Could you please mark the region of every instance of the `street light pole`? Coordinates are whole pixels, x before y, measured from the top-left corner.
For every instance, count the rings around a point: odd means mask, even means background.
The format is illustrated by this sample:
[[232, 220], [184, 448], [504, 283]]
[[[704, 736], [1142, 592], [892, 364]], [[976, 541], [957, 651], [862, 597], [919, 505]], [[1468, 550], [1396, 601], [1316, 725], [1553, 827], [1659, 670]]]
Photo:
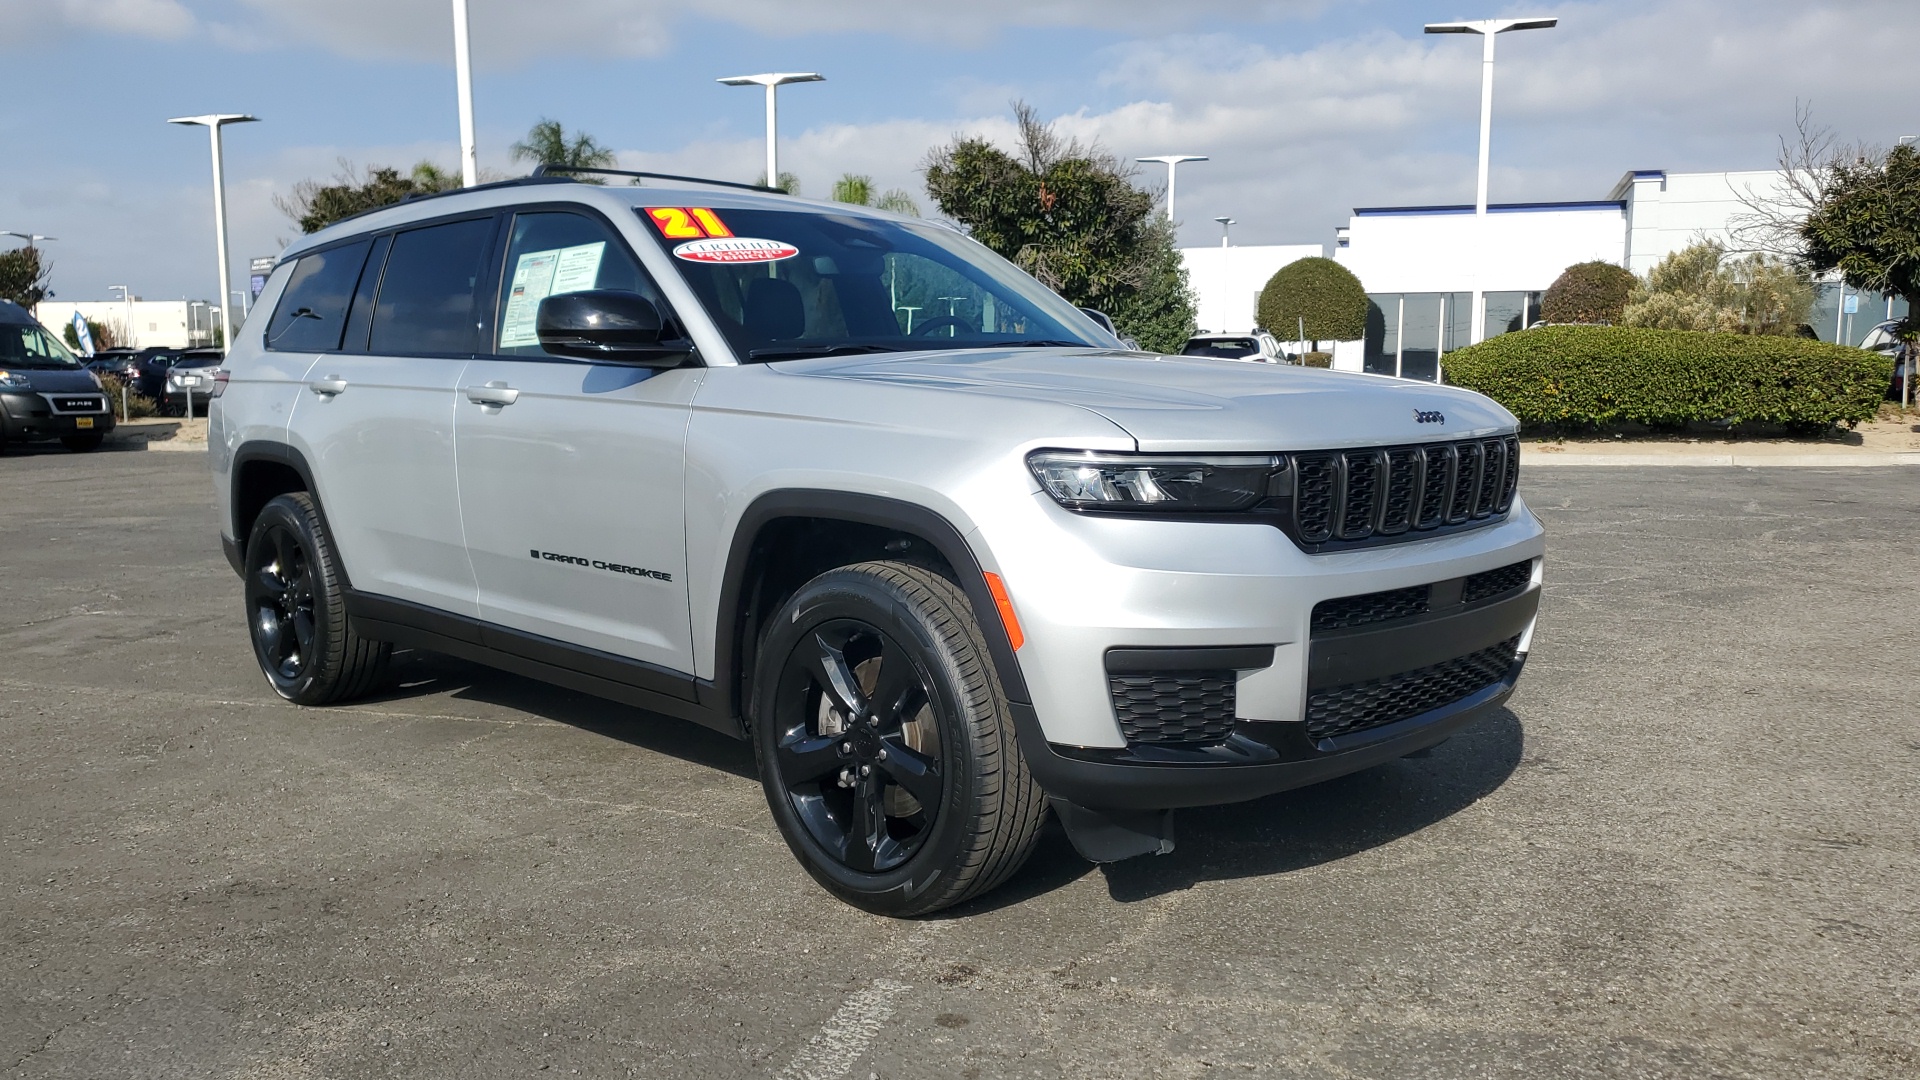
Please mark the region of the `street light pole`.
[[1475, 212], [1478, 238], [1470, 334], [1470, 342], [1477, 343], [1484, 339], [1485, 299], [1482, 277], [1486, 255], [1491, 119], [1493, 95], [1493, 70], [1496, 35], [1511, 31], [1555, 27], [1557, 18], [1510, 18], [1427, 24], [1424, 29], [1427, 34], [1480, 34], [1483, 38], [1482, 87]]
[[109, 290], [119, 290], [122, 294], [123, 305], [126, 313], [124, 327], [126, 340], [119, 343], [128, 347], [133, 347], [133, 343], [136, 336], [133, 327], [132, 306], [130, 287], [123, 285], [108, 285]]
[[25, 233], [13, 231], [0, 231], [0, 235], [17, 237], [26, 241], [26, 248], [30, 251], [34, 251], [36, 241], [57, 240], [57, 237], [40, 234]]
[[1229, 247], [1230, 226], [1237, 223], [1237, 220], [1224, 216], [1213, 218], [1222, 228], [1222, 248]]
[[230, 282], [223, 172], [222, 127], [231, 123], [255, 122], [258, 118], [245, 114], [206, 114], [197, 116], [171, 118], [168, 123], [184, 125], [201, 125], [208, 128], [210, 135], [213, 180], [218, 279], [219, 283], [214, 295], [220, 297], [223, 354], [232, 348], [232, 333], [230, 307], [227, 298]]
[[766, 107], [766, 182], [769, 187], [779, 187], [779, 178], [777, 156], [777, 87], [793, 83], [824, 81], [824, 76], [816, 73], [765, 73], [722, 78], [716, 82], [729, 86], [757, 85], [765, 87]]
[[1190, 161], [1209, 161], [1209, 157], [1197, 155], [1166, 155], [1137, 158], [1140, 163], [1164, 163], [1168, 168], [1167, 217], [1170, 223], [1176, 221], [1175, 206], [1177, 171], [1178, 164]]
[[472, 187], [478, 183], [477, 161], [472, 92], [467, 0], [452, 0], [454, 29], [454, 39], [461, 150], [462, 187]]

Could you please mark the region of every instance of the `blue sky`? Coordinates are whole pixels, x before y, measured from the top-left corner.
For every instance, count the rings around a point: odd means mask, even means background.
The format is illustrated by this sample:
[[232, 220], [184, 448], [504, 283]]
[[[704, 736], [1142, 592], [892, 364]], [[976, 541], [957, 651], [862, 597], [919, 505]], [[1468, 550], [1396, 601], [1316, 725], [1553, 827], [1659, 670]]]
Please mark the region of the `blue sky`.
[[[1494, 200], [1599, 199], [1625, 169], [1711, 170], [1768, 167], [1799, 102], [1846, 139], [1882, 144], [1920, 130], [1920, 99], [1906, 46], [1920, 31], [1920, 5], [1892, 0], [1633, 0], [1525, 5], [1394, 0], [976, 0], [964, 5], [887, 0], [471, 0], [481, 164], [508, 171], [507, 146], [543, 115], [595, 134], [632, 166], [751, 180], [760, 169], [762, 118], [759, 91], [716, 86], [716, 76], [772, 69], [823, 71], [829, 82], [782, 91], [782, 160], [818, 195], [843, 171], [861, 172], [924, 197], [916, 171], [929, 149], [960, 130], [1005, 138], [1009, 99], [1024, 98], [1067, 130], [1123, 154], [1204, 153], [1214, 160], [1182, 168], [1180, 193], [1183, 244], [1217, 243], [1216, 214], [1236, 217], [1236, 243], [1328, 242], [1352, 206], [1471, 200], [1480, 66], [1474, 38], [1421, 36], [1424, 21], [1508, 14], [1556, 14], [1560, 28], [1502, 37], [1496, 96]], [[13, 107], [0, 116], [0, 228], [53, 234], [54, 288], [65, 299], [107, 298], [107, 284], [127, 283], [149, 299], [212, 293], [209, 166], [204, 133], [163, 124], [168, 116], [212, 111], [251, 111], [265, 122], [230, 130], [227, 160], [234, 263], [275, 251], [297, 231], [271, 201], [300, 179], [332, 175], [340, 157], [361, 165], [457, 160], [449, 0], [0, 0]]]

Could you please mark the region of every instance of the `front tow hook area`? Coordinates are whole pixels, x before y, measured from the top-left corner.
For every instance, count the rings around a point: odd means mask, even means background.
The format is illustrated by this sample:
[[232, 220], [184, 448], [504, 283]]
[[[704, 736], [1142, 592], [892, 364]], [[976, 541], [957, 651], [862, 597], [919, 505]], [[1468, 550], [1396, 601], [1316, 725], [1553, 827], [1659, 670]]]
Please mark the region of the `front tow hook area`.
[[1049, 799], [1073, 847], [1084, 858], [1095, 863], [1110, 863], [1145, 855], [1165, 855], [1175, 849], [1172, 810], [1095, 810], [1057, 798]]

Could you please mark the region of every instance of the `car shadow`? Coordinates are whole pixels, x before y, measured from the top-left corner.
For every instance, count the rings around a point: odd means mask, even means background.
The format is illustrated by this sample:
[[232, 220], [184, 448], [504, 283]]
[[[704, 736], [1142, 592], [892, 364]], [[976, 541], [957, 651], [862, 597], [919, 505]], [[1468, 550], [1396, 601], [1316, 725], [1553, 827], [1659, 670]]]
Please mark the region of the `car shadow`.
[[1510, 710], [1501, 709], [1428, 751], [1344, 777], [1245, 803], [1179, 810], [1175, 815], [1176, 850], [1166, 856], [1147, 856], [1094, 867], [1076, 853], [1055, 819], [1050, 818], [1033, 858], [1003, 886], [977, 900], [942, 913], [940, 917], [964, 917], [1018, 904], [1070, 883], [1097, 869], [1105, 878], [1110, 896], [1123, 904], [1147, 900], [1206, 881], [1275, 876], [1333, 862], [1412, 835], [1474, 804], [1502, 786], [1520, 764], [1524, 748], [1524, 726]]
[[478, 702], [522, 712], [759, 783], [750, 744], [690, 722], [570, 690], [450, 656], [421, 650], [401, 649], [394, 652], [387, 689], [355, 703], [368, 704], [445, 694], [456, 700]]

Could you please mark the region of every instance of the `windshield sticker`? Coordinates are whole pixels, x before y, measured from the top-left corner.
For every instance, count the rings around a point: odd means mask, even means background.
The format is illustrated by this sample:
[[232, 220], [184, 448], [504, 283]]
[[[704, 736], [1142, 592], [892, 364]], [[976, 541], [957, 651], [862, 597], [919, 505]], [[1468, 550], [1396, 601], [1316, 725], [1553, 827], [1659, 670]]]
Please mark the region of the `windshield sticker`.
[[700, 207], [651, 207], [645, 211], [664, 237], [671, 239], [728, 238], [734, 235], [711, 208]]
[[548, 296], [594, 289], [605, 248], [605, 241], [583, 245], [523, 253], [519, 256], [511, 282], [507, 304], [500, 323], [499, 345], [502, 349], [538, 345], [536, 319], [539, 303]]
[[775, 240], [740, 237], [697, 239], [673, 248], [673, 254], [680, 259], [696, 262], [726, 264], [749, 263], [770, 263], [792, 258], [799, 254], [799, 250], [791, 244]]

